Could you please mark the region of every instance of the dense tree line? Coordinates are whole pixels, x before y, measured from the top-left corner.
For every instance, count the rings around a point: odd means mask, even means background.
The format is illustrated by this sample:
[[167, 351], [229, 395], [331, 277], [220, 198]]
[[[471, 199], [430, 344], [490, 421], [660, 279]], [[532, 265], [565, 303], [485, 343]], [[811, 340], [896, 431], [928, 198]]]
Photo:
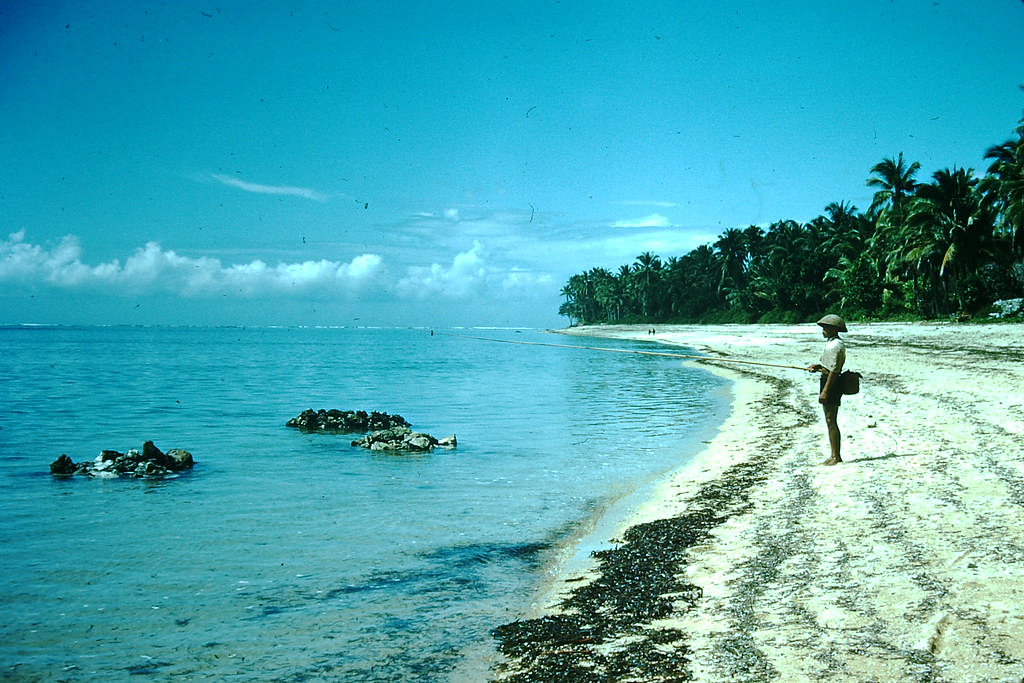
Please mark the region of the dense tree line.
[[928, 182], [918, 181], [920, 164], [905, 160], [902, 153], [872, 166], [866, 183], [875, 190], [873, 203], [863, 212], [845, 201], [826, 205], [823, 214], [806, 223], [783, 219], [766, 228], [727, 229], [716, 242], [665, 260], [647, 251], [614, 272], [599, 267], [571, 277], [560, 293], [566, 298], [558, 312], [574, 323], [629, 322], [795, 322], [811, 319], [827, 309], [853, 318], [930, 318], [979, 314], [995, 300], [1024, 296], [1024, 118], [1011, 139], [986, 151], [991, 164], [980, 178], [971, 169], [955, 168], [936, 171]]

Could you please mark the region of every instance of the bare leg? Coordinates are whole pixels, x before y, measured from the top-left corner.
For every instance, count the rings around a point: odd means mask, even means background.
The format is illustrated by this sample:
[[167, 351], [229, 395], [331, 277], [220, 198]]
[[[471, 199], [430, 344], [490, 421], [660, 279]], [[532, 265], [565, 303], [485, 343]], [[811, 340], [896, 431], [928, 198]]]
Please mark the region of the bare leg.
[[825, 465], [834, 465], [842, 462], [841, 453], [841, 434], [839, 429], [837, 417], [839, 406], [835, 405], [823, 405], [831, 453], [830, 458], [822, 463]]

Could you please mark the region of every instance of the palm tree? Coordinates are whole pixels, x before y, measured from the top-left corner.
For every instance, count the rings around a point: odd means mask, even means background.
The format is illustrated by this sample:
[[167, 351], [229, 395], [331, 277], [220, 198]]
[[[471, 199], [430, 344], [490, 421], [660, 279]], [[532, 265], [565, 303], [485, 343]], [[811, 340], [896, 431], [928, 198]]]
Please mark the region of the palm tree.
[[[655, 320], [716, 321], [747, 319], [800, 320], [833, 304], [867, 313], [899, 311], [913, 286], [914, 310], [932, 316], [957, 310], [966, 312], [1001, 295], [1019, 296], [1024, 250], [1024, 118], [1013, 139], [989, 149], [985, 156], [993, 161], [985, 178], [976, 178], [970, 169], [938, 170], [926, 184], [916, 180], [921, 164], [907, 161], [902, 152], [873, 166], [866, 184], [876, 190], [866, 214], [847, 202], [828, 203], [822, 215], [804, 224], [784, 219], [763, 230], [757, 226], [725, 230], [715, 242], [665, 261], [648, 251], [614, 273], [600, 267], [572, 277], [561, 292], [566, 299], [558, 311], [573, 321]], [[830, 292], [824, 284], [836, 285]]]
[[634, 317], [637, 313], [635, 301], [633, 294], [635, 287], [633, 270], [629, 264], [625, 264], [620, 266], [616, 279], [618, 294], [620, 301], [620, 314], [619, 319], [626, 317]]
[[939, 170], [933, 176], [933, 182], [919, 186], [916, 199], [909, 207], [905, 237], [905, 258], [915, 263], [918, 271], [925, 267], [934, 284], [940, 284], [942, 297], [937, 303], [942, 311], [949, 312], [950, 296], [955, 299], [960, 312], [967, 310], [966, 277], [990, 253], [994, 227], [994, 212], [983, 200], [978, 187], [979, 181], [970, 169]]
[[1011, 251], [1014, 255], [1024, 255], [1024, 120], [1017, 129], [1017, 138], [991, 148], [986, 153], [985, 157], [994, 160], [988, 170], [988, 175], [982, 182], [982, 188], [993, 200], [1007, 232]]
[[686, 295], [689, 284], [682, 275], [685, 262], [683, 258], [673, 256], [666, 259], [663, 277], [665, 291], [666, 307], [665, 312], [668, 320], [679, 320], [681, 313], [680, 303]]
[[566, 300], [560, 305], [558, 314], [568, 318], [570, 327], [574, 325], [579, 317], [579, 313], [576, 306], [577, 286], [579, 276], [570, 276], [570, 278], [566, 285], [562, 287], [560, 293]]
[[816, 302], [821, 299], [822, 278], [826, 269], [819, 264], [823, 251], [818, 230], [791, 220], [783, 220], [769, 226], [763, 242], [763, 256], [751, 264], [751, 312], [754, 316], [772, 312], [774, 317], [785, 317], [796, 320], [819, 307]]
[[637, 285], [641, 306], [641, 313], [645, 320], [650, 320], [655, 308], [655, 303], [658, 298], [658, 288], [660, 284], [662, 264], [659, 257], [649, 252], [644, 252], [637, 257], [633, 267], [637, 277]]
[[754, 225], [749, 225], [743, 232], [745, 242], [749, 261], [759, 258], [763, 253], [763, 246], [765, 234], [761, 227]]
[[681, 258], [670, 258], [664, 271], [664, 279], [668, 303], [667, 312], [672, 319], [689, 322], [702, 320], [705, 315], [718, 309], [717, 285], [719, 269], [714, 252], [709, 245], [701, 245]]
[[859, 212], [855, 206], [846, 202], [832, 202], [825, 207], [825, 214], [815, 224], [821, 231], [822, 246], [825, 254], [825, 270], [832, 267], [844, 258], [851, 262], [857, 260], [864, 250], [866, 241], [871, 231], [869, 223]]
[[862, 313], [876, 309], [880, 306], [882, 298], [881, 290], [882, 284], [879, 274], [883, 267], [872, 255], [868, 247], [874, 235], [874, 222], [870, 217], [860, 213], [851, 203], [830, 203], [825, 209], [826, 213], [819, 225], [824, 233], [824, 250], [830, 255], [822, 277], [824, 281], [834, 282], [836, 287], [827, 293], [827, 303], [838, 303], [841, 310]]
[[[905, 261], [901, 258], [899, 234], [905, 229], [907, 206], [917, 190], [916, 174], [921, 169], [917, 161], [907, 164], [901, 151], [895, 159], [887, 158], [870, 169], [873, 176], [865, 182], [868, 186], [877, 188], [868, 213], [876, 217], [874, 233], [868, 243], [869, 251], [878, 268], [889, 282], [894, 282], [900, 277], [909, 275]], [[917, 296], [915, 277], [915, 306]]]
[[839, 311], [860, 314], [869, 314], [881, 310], [884, 294], [883, 286], [884, 282], [878, 269], [878, 264], [865, 253], [853, 259], [842, 255], [835, 267], [828, 270], [824, 277], [826, 281], [835, 283], [835, 288], [830, 294], [838, 298]]
[[878, 188], [868, 212], [881, 214], [887, 211], [898, 210], [906, 200], [913, 196], [917, 186], [915, 177], [920, 168], [920, 164], [916, 161], [909, 164], [905, 162], [902, 151], [896, 159], [886, 158], [871, 168], [871, 173], [875, 175], [866, 181], [867, 186]]
[[586, 274], [593, 284], [595, 303], [595, 321], [612, 321], [618, 319], [615, 276], [605, 268], [593, 268]]
[[720, 297], [726, 298], [742, 289], [746, 284], [746, 275], [748, 255], [747, 239], [743, 231], [733, 228], [725, 231], [713, 245], [720, 265], [720, 275], [717, 290]]

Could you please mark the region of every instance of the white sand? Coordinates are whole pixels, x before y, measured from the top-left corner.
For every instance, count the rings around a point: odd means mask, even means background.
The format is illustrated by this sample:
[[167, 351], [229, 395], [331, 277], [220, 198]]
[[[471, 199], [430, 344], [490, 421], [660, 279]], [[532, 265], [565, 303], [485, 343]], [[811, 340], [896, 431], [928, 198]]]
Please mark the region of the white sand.
[[[714, 371], [735, 380], [733, 411], [706, 450], [667, 481], [656, 498], [637, 512], [628, 525], [677, 515], [700, 483], [714, 478], [736, 463], [768, 456], [764, 482], [755, 489], [751, 509], [740, 511], [715, 530], [709, 543], [691, 549], [680, 572], [704, 592], [695, 609], [650, 626], [683, 629], [697, 681], [781, 680], [892, 681], [1021, 681], [1024, 676], [1024, 325], [898, 324], [850, 325], [847, 368], [863, 372], [862, 393], [845, 398], [839, 414], [845, 464], [822, 467], [829, 450], [817, 394], [817, 376], [802, 371], [717, 363]], [[689, 347], [712, 355], [798, 366], [817, 362], [824, 341], [817, 326], [758, 326], [658, 326], [654, 338], [645, 326], [607, 326], [569, 329], [568, 334], [650, 340]]]

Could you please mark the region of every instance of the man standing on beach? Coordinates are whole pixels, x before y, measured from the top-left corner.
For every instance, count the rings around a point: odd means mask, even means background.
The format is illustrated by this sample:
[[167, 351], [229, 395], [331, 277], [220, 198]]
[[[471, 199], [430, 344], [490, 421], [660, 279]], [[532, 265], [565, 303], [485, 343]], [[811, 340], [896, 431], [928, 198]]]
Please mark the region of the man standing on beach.
[[808, 366], [807, 371], [821, 373], [818, 402], [822, 404], [826, 422], [831, 454], [822, 464], [831, 466], [842, 462], [841, 453], [841, 436], [837, 421], [837, 417], [842, 395], [839, 378], [845, 363], [846, 355], [845, 345], [842, 339], [838, 336], [840, 332], [847, 332], [846, 322], [837, 315], [827, 314], [816, 323], [822, 328], [822, 335], [827, 340], [819, 363]]

